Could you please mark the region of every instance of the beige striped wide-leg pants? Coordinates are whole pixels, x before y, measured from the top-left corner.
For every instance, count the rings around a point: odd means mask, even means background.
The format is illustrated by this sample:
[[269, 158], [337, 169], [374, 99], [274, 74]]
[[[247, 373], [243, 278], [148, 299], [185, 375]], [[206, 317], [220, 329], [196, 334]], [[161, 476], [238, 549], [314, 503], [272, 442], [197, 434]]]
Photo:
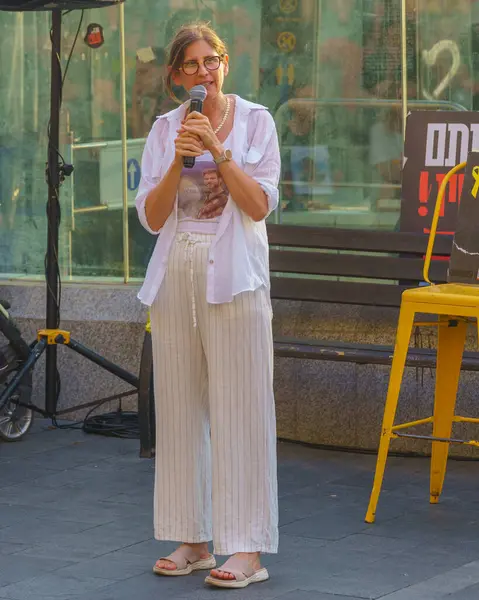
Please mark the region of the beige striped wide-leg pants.
[[231, 303], [209, 305], [206, 301], [206, 271], [209, 246], [214, 236], [179, 232], [170, 253], [167, 273], [151, 310], [156, 414], [156, 462], [154, 508], [155, 537], [159, 539], [195, 543], [213, 540], [215, 553], [221, 555], [246, 552], [276, 553], [278, 548], [278, 520], [275, 411], [273, 392], [273, 352], [270, 303], [267, 290], [262, 288], [237, 295]]

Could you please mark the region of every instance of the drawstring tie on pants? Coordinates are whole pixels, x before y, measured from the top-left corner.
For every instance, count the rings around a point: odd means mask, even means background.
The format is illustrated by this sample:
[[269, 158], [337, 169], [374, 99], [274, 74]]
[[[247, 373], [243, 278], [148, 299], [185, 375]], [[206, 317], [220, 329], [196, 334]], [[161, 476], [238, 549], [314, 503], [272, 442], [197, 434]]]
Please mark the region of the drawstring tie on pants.
[[184, 232], [177, 238], [179, 242], [183, 242], [185, 245], [185, 262], [187, 262], [189, 266], [189, 271], [191, 288], [192, 302], [192, 313], [193, 327], [197, 328], [197, 322], [196, 301], [194, 285], [194, 278], [193, 257], [194, 247], [199, 244], [204, 244], [204, 242], [195, 238], [189, 232]]

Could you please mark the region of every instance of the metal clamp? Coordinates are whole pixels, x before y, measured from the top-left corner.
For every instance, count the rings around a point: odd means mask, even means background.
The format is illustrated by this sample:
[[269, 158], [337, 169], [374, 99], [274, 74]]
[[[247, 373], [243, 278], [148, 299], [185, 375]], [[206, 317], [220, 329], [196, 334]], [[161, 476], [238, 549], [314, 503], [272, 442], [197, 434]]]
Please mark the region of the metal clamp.
[[37, 338], [39, 342], [42, 338], [47, 338], [47, 345], [70, 344], [70, 332], [58, 329], [42, 329], [37, 332]]

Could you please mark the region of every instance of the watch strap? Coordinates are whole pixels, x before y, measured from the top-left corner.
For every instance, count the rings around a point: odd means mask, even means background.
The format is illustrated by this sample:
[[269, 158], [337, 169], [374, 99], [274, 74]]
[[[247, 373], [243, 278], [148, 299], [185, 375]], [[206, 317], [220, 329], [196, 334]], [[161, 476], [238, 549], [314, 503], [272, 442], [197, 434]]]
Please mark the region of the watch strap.
[[221, 155], [216, 158], [214, 158], [214, 162], [218, 165], [224, 162], [227, 162], [232, 160], [232, 155], [230, 150], [225, 150]]

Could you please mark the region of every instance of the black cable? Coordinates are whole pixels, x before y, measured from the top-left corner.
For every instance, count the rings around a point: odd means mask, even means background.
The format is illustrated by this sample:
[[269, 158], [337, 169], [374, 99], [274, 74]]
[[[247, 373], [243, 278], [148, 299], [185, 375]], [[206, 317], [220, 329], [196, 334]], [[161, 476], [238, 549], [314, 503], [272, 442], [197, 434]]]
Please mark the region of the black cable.
[[54, 427], [58, 429], [76, 429], [81, 430], [83, 425], [83, 421], [80, 421], [73, 423], [62, 425], [58, 423], [55, 416], [52, 416], [51, 420]]
[[[62, 89], [64, 84], [68, 71], [74, 50], [76, 46], [79, 34], [80, 34], [81, 28], [83, 22], [85, 10], [83, 9], [81, 12], [80, 18], [76, 33], [67, 61], [64, 74], [62, 80]], [[65, 15], [72, 11], [68, 11], [62, 15]]]
[[83, 431], [90, 434], [97, 434], [106, 436], [127, 439], [139, 439], [139, 430], [138, 413], [134, 412], [123, 411], [120, 406], [117, 411], [91, 417], [84, 420]]
[[[118, 406], [117, 411], [99, 415], [90, 416], [100, 406], [106, 402], [111, 401], [111, 397], [108, 397], [92, 408], [87, 414], [84, 420], [83, 427], [83, 432], [91, 434], [98, 434], [113, 437], [129, 439], [139, 439], [139, 434], [138, 413], [130, 412], [126, 412], [122, 410], [122, 397], [118, 397]], [[127, 394], [131, 395], [135, 393], [134, 391]]]
[[[74, 40], [70, 50], [66, 65], [65, 70], [61, 77], [60, 94], [60, 108], [63, 100], [63, 88], [71, 61], [73, 54], [74, 50], [76, 46], [83, 22], [85, 10], [83, 9], [81, 12], [80, 18]], [[54, 148], [57, 155], [61, 160], [63, 166], [66, 163], [58, 148]], [[60, 67], [60, 71], [62, 71], [61, 64], [61, 58], [57, 54], [57, 58]], [[50, 139], [50, 121], [48, 124], [48, 139]], [[65, 12], [62, 12], [62, 17], [73, 11], [71, 10]], [[53, 42], [52, 35], [53, 33], [51, 28], [50, 31], [50, 38], [52, 44]]]
[[[86, 433], [97, 434], [114, 437], [133, 439], [139, 439], [139, 430], [138, 413], [134, 412], [123, 411], [122, 406], [122, 399], [126, 397], [132, 396], [138, 393], [136, 389], [115, 394], [84, 404], [64, 410], [51, 417], [53, 426], [59, 429], [71, 429], [82, 430]], [[83, 420], [72, 423], [64, 424], [60, 425], [57, 420], [58, 416], [72, 412], [77, 409], [80, 410], [91, 406], [91, 408]], [[90, 416], [95, 411], [105, 403], [118, 401], [118, 407], [116, 411], [100, 415]]]
[[140, 435], [139, 430], [139, 421], [137, 412], [125, 411], [122, 410], [121, 398], [118, 398], [119, 402], [117, 410], [113, 412], [90, 416], [96, 410], [105, 403], [113, 401], [111, 396], [103, 399], [98, 400], [82, 421], [60, 425], [55, 416], [52, 418], [52, 424], [59, 429], [71, 429], [82, 430], [86, 433], [126, 439], [139, 439]]

